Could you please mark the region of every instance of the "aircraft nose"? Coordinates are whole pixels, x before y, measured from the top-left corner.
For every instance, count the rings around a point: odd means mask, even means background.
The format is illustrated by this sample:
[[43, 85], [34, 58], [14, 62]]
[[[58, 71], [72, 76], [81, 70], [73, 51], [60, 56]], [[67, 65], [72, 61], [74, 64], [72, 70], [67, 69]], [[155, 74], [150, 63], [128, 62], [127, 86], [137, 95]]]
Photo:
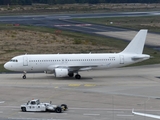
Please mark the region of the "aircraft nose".
[[9, 70], [9, 66], [8, 63], [5, 63], [4, 66], [5, 69]]

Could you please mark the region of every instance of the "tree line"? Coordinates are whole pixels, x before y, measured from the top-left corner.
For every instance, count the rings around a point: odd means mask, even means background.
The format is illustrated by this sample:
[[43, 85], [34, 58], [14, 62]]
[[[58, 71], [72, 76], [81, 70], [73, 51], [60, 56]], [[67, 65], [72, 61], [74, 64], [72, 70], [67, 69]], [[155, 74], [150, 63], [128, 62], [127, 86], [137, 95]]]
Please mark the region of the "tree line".
[[49, 4], [49, 5], [56, 4], [66, 4], [81, 3], [87, 3], [91, 4], [106, 3], [160, 3], [160, 0], [0, 0], [0, 5], [9, 5], [7, 4], [12, 5], [32, 5], [34, 3]]

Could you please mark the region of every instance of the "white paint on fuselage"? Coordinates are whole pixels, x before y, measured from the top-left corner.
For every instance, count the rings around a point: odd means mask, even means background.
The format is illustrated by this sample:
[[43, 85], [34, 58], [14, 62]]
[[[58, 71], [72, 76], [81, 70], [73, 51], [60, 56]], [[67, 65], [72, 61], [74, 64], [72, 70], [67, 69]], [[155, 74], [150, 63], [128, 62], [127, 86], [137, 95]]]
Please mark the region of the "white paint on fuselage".
[[[135, 61], [133, 61], [130, 57], [137, 56], [135, 53], [135, 55], [115, 53], [113, 54], [50, 54], [24, 55], [17, 56], [13, 58], [12, 59], [11, 61], [7, 62], [4, 66], [8, 69], [12, 71], [26, 71], [30, 72], [39, 71], [39, 72], [44, 71], [52, 71], [59, 66], [65, 66], [63, 67], [72, 66], [91, 66], [92, 69], [104, 69], [118, 67], [124, 66], [141, 61], [142, 61], [146, 58]], [[12, 62], [12, 60], [16, 60], [18, 61], [16, 62]], [[145, 56], [148, 58], [148, 55], [142, 55]]]
[[9, 62], [5, 63], [4, 67], [9, 70], [14, 71], [23, 71], [24, 73], [23, 79], [27, 78], [26, 77], [26, 72], [32, 72], [36, 71], [39, 72], [46, 71], [46, 73], [55, 73], [56, 78], [57, 77], [64, 77], [68, 76], [73, 77], [75, 72], [76, 73], [75, 78], [80, 79], [81, 77], [78, 73], [78, 71], [82, 71], [94, 69], [103, 69], [119, 67], [128, 65], [145, 60], [150, 58], [150, 55], [148, 55], [142, 54], [147, 34], [147, 30], [140, 30], [137, 34], [129, 44], [122, 52], [118, 53], [104, 53], [90, 54], [92, 53], [86, 54], [43, 54], [23, 55], [17, 56], [11, 59]]

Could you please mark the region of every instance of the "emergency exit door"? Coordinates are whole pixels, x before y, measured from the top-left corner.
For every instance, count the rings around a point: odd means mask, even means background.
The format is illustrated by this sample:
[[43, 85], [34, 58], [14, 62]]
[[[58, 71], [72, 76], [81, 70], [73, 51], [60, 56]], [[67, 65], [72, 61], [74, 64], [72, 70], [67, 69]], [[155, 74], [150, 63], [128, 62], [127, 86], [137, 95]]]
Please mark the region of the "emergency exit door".
[[124, 56], [122, 55], [120, 55], [120, 64], [124, 64]]
[[28, 66], [28, 60], [27, 56], [24, 56], [23, 59], [23, 66]]

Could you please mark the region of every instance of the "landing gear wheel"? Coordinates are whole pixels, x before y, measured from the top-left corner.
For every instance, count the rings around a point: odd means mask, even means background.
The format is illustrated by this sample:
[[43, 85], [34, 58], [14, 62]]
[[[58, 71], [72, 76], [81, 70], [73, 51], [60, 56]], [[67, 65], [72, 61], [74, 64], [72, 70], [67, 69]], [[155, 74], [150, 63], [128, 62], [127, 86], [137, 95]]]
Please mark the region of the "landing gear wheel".
[[74, 73], [68, 73], [69, 78], [70, 77], [73, 77], [74, 75]]
[[78, 73], [77, 75], [75, 75], [76, 80], [77, 79], [81, 79], [81, 77]]
[[24, 76], [21, 78], [26, 79], [26, 75], [22, 75]]
[[24, 79], [26, 79], [26, 73], [28, 72], [24, 71], [22, 72], [24, 73], [22, 77]]

